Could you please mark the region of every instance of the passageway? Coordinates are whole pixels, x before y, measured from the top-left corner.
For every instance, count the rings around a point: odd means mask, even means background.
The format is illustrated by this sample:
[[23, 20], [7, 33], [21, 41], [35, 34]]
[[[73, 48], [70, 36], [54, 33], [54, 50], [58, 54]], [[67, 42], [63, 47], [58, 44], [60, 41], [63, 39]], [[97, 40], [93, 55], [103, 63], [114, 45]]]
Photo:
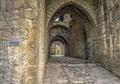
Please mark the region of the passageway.
[[44, 84], [120, 84], [120, 0], [0, 0], [0, 84], [43, 84], [44, 79]]
[[[95, 30], [93, 25], [91, 21], [85, 13], [76, 6], [72, 4], [68, 4], [57, 11], [52, 17], [49, 23], [48, 29], [49, 47], [48, 51], [49, 53], [49, 57], [52, 56], [65, 56], [76, 57], [86, 59], [88, 59], [92, 53], [91, 51], [93, 50], [93, 45], [91, 48], [90, 45], [92, 42], [92, 40], [89, 40], [93, 38], [93, 34], [96, 35], [94, 34], [96, 33], [91, 33]], [[64, 46], [58, 46], [60, 45], [60, 41], [63, 45]], [[55, 48], [55, 46], [60, 47], [62, 48]], [[56, 46], [55, 42], [59, 42]], [[57, 52], [60, 51], [60, 52], [58, 55]], [[55, 50], [56, 49], [58, 50]]]
[[[105, 35], [101, 35], [104, 33], [103, 30], [104, 27], [103, 26], [101, 30], [96, 24], [88, 12], [87, 12], [81, 7], [76, 4], [72, 3], [69, 3], [62, 6], [55, 11], [48, 22], [48, 61], [46, 65], [44, 81], [44, 84], [120, 84], [120, 82], [119, 78], [118, 78], [110, 72], [102, 67], [100, 66], [104, 64], [105, 63], [101, 61], [104, 60], [106, 60], [101, 58], [105, 55], [106, 55], [106, 44]], [[99, 64], [100, 62], [101, 64], [101, 65]]]
[[61, 58], [51, 58], [49, 59], [47, 64], [46, 67], [44, 82], [44, 84], [120, 84], [120, 82], [119, 78], [118, 78], [110, 72], [106, 70], [99, 65], [97, 63], [97, 65], [93, 63], [93, 64], [88, 62], [88, 61], [80, 59], [68, 57], [65, 57]]

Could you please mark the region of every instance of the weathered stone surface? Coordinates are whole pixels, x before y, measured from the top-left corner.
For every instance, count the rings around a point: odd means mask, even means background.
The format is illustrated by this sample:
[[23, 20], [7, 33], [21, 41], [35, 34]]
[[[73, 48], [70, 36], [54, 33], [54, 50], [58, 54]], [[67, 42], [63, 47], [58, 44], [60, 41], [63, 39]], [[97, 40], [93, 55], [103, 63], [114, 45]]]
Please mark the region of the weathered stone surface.
[[[111, 71], [120, 77], [120, 0], [0, 0], [0, 84], [42, 84], [43, 80], [46, 58], [49, 52], [48, 50], [49, 46], [49, 35], [51, 39], [56, 35], [63, 36], [68, 42], [68, 51], [69, 51], [66, 55], [75, 57], [79, 57], [86, 58], [85, 56], [89, 57], [90, 61], [99, 63], [103, 65], [107, 69]], [[92, 84], [94, 80], [89, 77], [90, 74], [83, 70], [80, 74], [75, 71], [70, 67], [84, 67], [84, 64], [64, 64], [63, 62], [62, 67], [69, 67], [70, 69], [65, 69], [68, 73], [66, 76], [65, 72], [60, 75], [60, 79], [62, 75], [65, 83], [68, 76], [73, 78], [75, 72], [76, 73], [75, 77], [81, 78], [79, 77], [84, 73], [89, 82], [88, 84]], [[69, 17], [69, 21], [63, 17], [66, 21], [61, 21], [57, 23], [53, 22], [57, 16], [60, 16], [65, 13], [66, 14], [70, 13], [72, 16]], [[20, 41], [20, 46], [7, 46], [8, 41]], [[109, 83], [99, 80], [96, 83], [106, 84]], [[51, 34], [49, 34], [48, 29], [55, 26], [55, 29], [51, 30]], [[73, 7], [63, 9], [62, 8], [66, 7], [71, 4]], [[97, 66], [94, 64], [87, 64], [91, 67]], [[46, 84], [52, 81], [48, 79]], [[68, 27], [62, 29], [61, 26]], [[85, 43], [85, 34], [87, 38]], [[82, 69], [77, 68], [79, 72]], [[60, 67], [59, 63], [56, 67]], [[60, 73], [64, 70], [60, 69]], [[72, 80], [75, 82], [80, 80]], [[86, 35], [82, 28], [87, 33]], [[74, 73], [69, 73], [73, 71]], [[105, 76], [108, 77], [109, 75]], [[83, 83], [83, 81], [80, 82]], [[69, 84], [69, 80], [68, 83]]]
[[30, 8], [24, 10], [24, 14], [25, 18], [30, 19], [36, 19], [36, 18], [38, 14], [37, 10]]
[[[40, 20], [44, 19], [44, 17], [37, 15], [40, 13], [38, 12], [42, 12], [44, 8], [40, 6], [39, 9], [41, 8], [42, 10], [40, 11], [38, 11], [37, 8], [39, 6], [37, 0], [28, 0], [30, 1], [24, 0], [1, 0], [0, 3], [0, 44], [0, 84], [30, 84], [37, 83], [39, 78], [39, 82], [42, 82], [42, 77], [44, 73], [44, 64], [36, 63], [39, 62], [35, 59], [37, 59], [43, 63], [45, 63], [45, 55], [42, 55], [46, 53], [41, 53], [42, 57], [39, 59], [38, 51], [39, 50], [41, 50], [36, 46], [39, 45], [39, 40], [44, 41], [44, 39], [39, 39], [39, 35], [37, 34], [41, 33], [43, 34], [43, 38], [44, 36], [43, 32], [38, 30], [41, 26], [44, 30], [44, 25], [39, 25]], [[21, 45], [17, 46], [8, 46], [7, 43], [9, 41], [19, 41]], [[40, 76], [38, 76], [37, 72], [39, 73], [40, 70], [41, 72]], [[40, 65], [42, 69], [37, 69]], [[41, 19], [37, 18], [40, 17]], [[41, 3], [40, 1], [39, 3]], [[41, 43], [40, 45], [42, 45]], [[45, 48], [44, 50], [46, 50]], [[43, 2], [44, 4], [44, 1]]]
[[19, 8], [24, 6], [25, 1], [24, 0], [18, 1], [20, 0], [15, 0], [17, 1], [14, 0], [14, 4], [14, 8]]
[[[76, 66], [81, 64], [81, 59], [76, 58], [76, 59], [74, 58], [64, 57], [62, 58], [56, 58], [56, 62], [55, 60], [54, 62], [54, 58], [49, 58], [50, 62], [49, 61], [46, 65], [45, 77], [44, 80], [44, 84], [112, 84], [116, 83], [114, 84], [119, 84], [120, 81], [119, 78], [112, 74], [111, 73], [100, 66], [96, 66], [94, 63], [95, 66], [91, 66], [90, 64], [90, 62], [88, 66], [85, 65], [88, 64], [84, 62], [84, 64], [85, 66]], [[69, 64], [76, 65], [74, 66], [69, 66]], [[66, 66], [62, 66], [64, 62], [65, 65], [66, 63]], [[76, 60], [80, 62], [76, 64]], [[62, 63], [61, 63], [58, 61], [62, 60]], [[53, 60], [52, 63], [51, 60], [52, 60]], [[66, 61], [67, 59], [67, 63]]]

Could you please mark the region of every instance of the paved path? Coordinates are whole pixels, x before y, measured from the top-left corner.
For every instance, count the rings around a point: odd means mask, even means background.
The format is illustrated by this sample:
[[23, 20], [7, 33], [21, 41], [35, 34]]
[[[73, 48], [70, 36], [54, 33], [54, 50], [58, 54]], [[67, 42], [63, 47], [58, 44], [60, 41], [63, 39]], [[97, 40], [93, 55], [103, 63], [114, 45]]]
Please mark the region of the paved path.
[[120, 84], [120, 79], [108, 71], [103, 68], [99, 66], [96, 66], [96, 64], [85, 63], [85, 61], [80, 59], [70, 58], [51, 58], [47, 64], [46, 67], [44, 82], [44, 84]]

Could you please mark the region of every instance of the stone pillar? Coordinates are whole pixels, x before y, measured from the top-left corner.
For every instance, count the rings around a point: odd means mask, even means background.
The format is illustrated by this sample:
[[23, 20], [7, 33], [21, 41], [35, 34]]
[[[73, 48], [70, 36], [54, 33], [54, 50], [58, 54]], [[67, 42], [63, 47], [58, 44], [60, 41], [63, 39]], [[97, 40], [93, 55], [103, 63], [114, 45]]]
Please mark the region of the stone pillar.
[[97, 8], [97, 13], [98, 17], [97, 18], [98, 29], [97, 36], [98, 34], [97, 38], [98, 37], [96, 40], [96, 44], [97, 42], [96, 47], [97, 51], [96, 52], [96, 58], [97, 58], [96, 62], [101, 62], [103, 57], [104, 56], [105, 56], [107, 51], [106, 38], [106, 31], [105, 22], [104, 9], [103, 4], [104, 6], [103, 2], [104, 4], [103, 0], [98, 0], [96, 5], [98, 5]]
[[46, 20], [45, 22], [46, 15], [45, 14], [45, 10], [46, 6], [45, 8], [46, 4], [45, 6], [45, 0], [40, 0], [39, 5], [39, 9], [40, 7], [39, 12], [39, 52], [37, 61], [38, 63], [38, 79], [37, 79], [35, 84], [43, 84], [43, 80], [44, 76], [45, 66], [47, 54], [47, 44], [46, 46], [47, 43], [46, 34], [47, 36], [45, 24]]
[[105, 9], [106, 22], [107, 32], [107, 54], [106, 58], [104, 58], [106, 57], [102, 58], [107, 60], [104, 60], [104, 66], [108, 69], [110, 70], [117, 75], [120, 76], [120, 66], [119, 68], [120, 64], [119, 65], [120, 61], [120, 18], [119, 20], [120, 16], [120, 10], [119, 12], [120, 8], [120, 1], [118, 0], [108, 0], [104, 1], [105, 3], [104, 7]]

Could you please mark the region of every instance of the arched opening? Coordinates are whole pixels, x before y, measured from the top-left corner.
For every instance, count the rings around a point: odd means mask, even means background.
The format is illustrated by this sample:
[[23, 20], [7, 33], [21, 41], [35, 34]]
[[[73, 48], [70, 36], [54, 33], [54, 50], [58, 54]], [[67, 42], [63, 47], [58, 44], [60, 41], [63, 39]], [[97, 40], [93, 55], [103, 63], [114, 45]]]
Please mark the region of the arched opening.
[[54, 37], [53, 37], [50, 42], [49, 47], [49, 57], [61, 57], [69, 55], [68, 54], [68, 45], [66, 39], [63, 37], [58, 35]]
[[56, 41], [52, 42], [52, 44], [50, 46], [50, 57], [61, 57], [65, 56], [65, 44], [64, 44], [60, 41]]
[[[83, 58], [84, 59], [89, 59], [89, 58], [91, 54], [90, 50], [93, 49], [89, 46], [90, 44], [90, 42], [89, 42], [93, 35], [92, 33], [93, 31], [93, 24], [87, 15], [81, 10], [76, 6], [72, 4], [68, 4], [61, 8], [53, 15], [51, 19], [48, 27], [50, 31], [49, 32], [49, 42], [51, 42], [52, 37], [59, 35], [66, 39], [68, 46], [69, 44], [67, 51], [67, 55], [71, 57]], [[64, 25], [69, 30], [65, 30], [65, 29], [60, 27], [60, 25]], [[51, 28], [52, 27], [56, 24], [57, 22], [57, 27]]]

